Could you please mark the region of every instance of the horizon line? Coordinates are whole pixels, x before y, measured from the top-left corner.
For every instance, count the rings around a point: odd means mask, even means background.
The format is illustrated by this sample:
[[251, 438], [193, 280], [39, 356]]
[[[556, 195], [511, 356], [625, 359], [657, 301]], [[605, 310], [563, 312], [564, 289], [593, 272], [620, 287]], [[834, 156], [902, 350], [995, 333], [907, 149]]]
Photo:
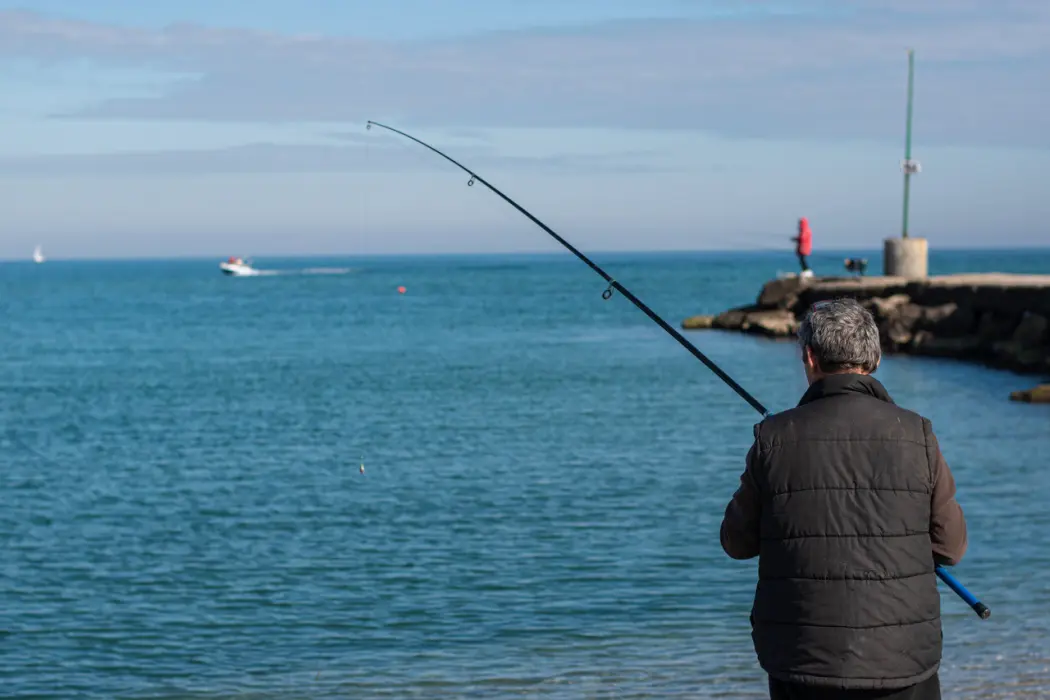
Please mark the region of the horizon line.
[[[549, 257], [562, 256], [572, 260], [577, 259], [568, 250], [552, 251], [509, 250], [496, 252], [480, 251], [421, 252], [417, 253], [391, 252], [346, 253], [338, 252], [316, 253], [276, 253], [244, 256], [252, 260], [360, 259], [378, 258], [391, 259], [401, 258], [502, 257]], [[717, 254], [766, 255], [795, 255], [791, 247], [771, 248], [704, 248], [682, 249], [631, 249], [593, 250], [583, 253], [588, 256], [643, 255], [694, 255]], [[223, 261], [230, 255], [199, 253], [152, 255], [46, 257], [46, 262], [106, 262]], [[931, 256], [941, 252], [998, 252], [1009, 253], [1032, 252], [1050, 252], [1050, 243], [1029, 245], [1000, 247], [980, 245], [956, 247], [940, 247], [929, 250]], [[878, 248], [857, 248], [849, 249], [827, 248], [811, 254], [810, 258], [819, 258], [829, 255], [857, 255], [882, 256], [883, 250]], [[30, 256], [22, 257], [0, 257], [0, 263], [19, 263], [36, 264]]]

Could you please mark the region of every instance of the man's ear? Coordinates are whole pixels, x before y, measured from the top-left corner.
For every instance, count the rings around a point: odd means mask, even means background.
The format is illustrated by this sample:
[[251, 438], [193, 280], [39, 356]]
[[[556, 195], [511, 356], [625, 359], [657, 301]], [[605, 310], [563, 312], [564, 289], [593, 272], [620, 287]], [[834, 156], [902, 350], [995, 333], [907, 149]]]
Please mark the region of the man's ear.
[[806, 366], [812, 369], [818, 369], [817, 361], [813, 352], [809, 346], [805, 346], [803, 349], [803, 361]]

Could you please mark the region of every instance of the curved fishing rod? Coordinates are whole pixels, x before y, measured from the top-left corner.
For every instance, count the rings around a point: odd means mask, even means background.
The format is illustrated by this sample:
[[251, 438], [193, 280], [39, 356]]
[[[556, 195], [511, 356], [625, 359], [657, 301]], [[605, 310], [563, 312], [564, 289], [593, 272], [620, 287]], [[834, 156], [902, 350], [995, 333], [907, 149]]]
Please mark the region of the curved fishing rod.
[[609, 283], [609, 287], [601, 294], [604, 300], [611, 298], [613, 288], [621, 293], [652, 320], [658, 324], [760, 413], [764, 416], [772, 415], [767, 409], [663, 319], [601, 268], [554, 231], [483, 178], [452, 158], [428, 144], [397, 129], [369, 120], [366, 125], [367, 130], [374, 125], [401, 135], [427, 148], [455, 165], [470, 175], [468, 186], [473, 186], [475, 181], [480, 182], [544, 230]]
[[[467, 184], [472, 187], [475, 181], [480, 182], [549, 234], [609, 283], [608, 288], [601, 294], [604, 300], [610, 299], [615, 288], [712, 371], [765, 418], [773, 414], [663, 319], [601, 268], [554, 231], [486, 180], [468, 168], [436, 148], [398, 129], [370, 120], [365, 123], [369, 131], [373, 125], [398, 134], [426, 148], [450, 162], [471, 176]], [[938, 564], [935, 569], [937, 575], [983, 619], [990, 617], [990, 609], [969, 592], [959, 581]]]

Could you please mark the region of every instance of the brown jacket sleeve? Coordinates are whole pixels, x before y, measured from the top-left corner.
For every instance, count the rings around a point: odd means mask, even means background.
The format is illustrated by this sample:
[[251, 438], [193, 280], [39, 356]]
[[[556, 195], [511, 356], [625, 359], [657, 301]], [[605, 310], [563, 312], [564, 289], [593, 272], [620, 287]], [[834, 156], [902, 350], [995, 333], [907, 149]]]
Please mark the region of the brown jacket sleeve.
[[720, 538], [722, 547], [729, 557], [740, 560], [749, 559], [759, 555], [760, 527], [760, 495], [753, 474], [758, 448], [758, 436], [747, 454], [745, 468], [740, 478], [740, 484], [728, 505], [721, 525]]
[[962, 509], [955, 498], [956, 488], [953, 475], [940, 449], [930, 423], [926, 420], [924, 428], [926, 432], [927, 450], [933, 485], [931, 501], [931, 512], [930, 533], [935, 563], [943, 565], [956, 565], [965, 554], [968, 543], [966, 523]]

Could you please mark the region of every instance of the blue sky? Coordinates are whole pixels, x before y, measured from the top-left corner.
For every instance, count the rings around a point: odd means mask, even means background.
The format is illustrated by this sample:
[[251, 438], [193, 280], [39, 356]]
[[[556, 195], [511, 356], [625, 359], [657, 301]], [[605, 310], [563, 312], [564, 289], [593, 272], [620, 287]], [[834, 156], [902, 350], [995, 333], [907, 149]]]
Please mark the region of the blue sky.
[[25, 258], [37, 242], [55, 257], [560, 250], [542, 231], [429, 152], [391, 134], [363, 129], [368, 118], [403, 128], [469, 165], [584, 249], [762, 249], [786, 244], [799, 215], [811, 218], [817, 248], [872, 249], [900, 230], [907, 47], [917, 50], [913, 153], [924, 169], [913, 181], [911, 232], [940, 247], [1049, 244], [1050, 201], [1043, 185], [1050, 162], [1050, 6], [1042, 0], [644, 0], [327, 0], [92, 0], [0, 2], [0, 258]]

